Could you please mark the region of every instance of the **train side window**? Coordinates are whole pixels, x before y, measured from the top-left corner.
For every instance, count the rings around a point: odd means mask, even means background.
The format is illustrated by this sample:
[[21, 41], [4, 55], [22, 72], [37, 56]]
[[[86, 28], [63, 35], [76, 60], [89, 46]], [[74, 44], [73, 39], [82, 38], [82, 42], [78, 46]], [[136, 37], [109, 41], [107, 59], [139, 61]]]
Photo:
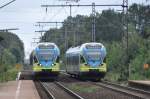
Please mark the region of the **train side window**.
[[34, 62], [38, 62], [37, 58], [34, 56]]
[[83, 57], [84, 56], [80, 56], [80, 59], [81, 63], [85, 63], [85, 61]]

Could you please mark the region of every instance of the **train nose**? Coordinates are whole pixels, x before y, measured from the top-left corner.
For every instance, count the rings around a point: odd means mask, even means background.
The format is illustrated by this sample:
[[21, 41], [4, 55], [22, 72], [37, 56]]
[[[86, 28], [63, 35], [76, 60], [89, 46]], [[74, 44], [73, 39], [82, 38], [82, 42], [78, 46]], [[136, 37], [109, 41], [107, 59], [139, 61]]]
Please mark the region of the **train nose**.
[[89, 62], [89, 65], [92, 67], [96, 67], [100, 65], [100, 62], [93, 60]]
[[42, 64], [42, 66], [48, 67], [52, 65], [54, 63], [50, 61], [44, 61], [40, 63]]

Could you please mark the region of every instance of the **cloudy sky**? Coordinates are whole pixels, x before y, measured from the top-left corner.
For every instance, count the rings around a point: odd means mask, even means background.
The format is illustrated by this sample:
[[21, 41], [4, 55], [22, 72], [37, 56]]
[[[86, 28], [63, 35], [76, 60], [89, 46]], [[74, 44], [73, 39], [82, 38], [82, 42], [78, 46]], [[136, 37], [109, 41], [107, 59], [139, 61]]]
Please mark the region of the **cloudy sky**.
[[[39, 30], [43, 29], [42, 28], [35, 26], [37, 21], [63, 21], [68, 15], [69, 17], [69, 9], [64, 7], [63, 9], [62, 7], [56, 8], [48, 8], [48, 10], [47, 14], [45, 8], [42, 8], [41, 5], [44, 4], [66, 4], [66, 2], [58, 0], [16, 0], [16, 1], [9, 5], [1, 9], [0, 10], [0, 29], [11, 28], [19, 28], [19, 30], [13, 32], [19, 36], [24, 43], [25, 47], [26, 58], [29, 55], [35, 44], [32, 44], [33, 40], [33, 38], [37, 38], [41, 35], [39, 33], [35, 33], [35, 31]], [[80, 0], [80, 2], [72, 4], [92, 4], [92, 2], [95, 2], [97, 4], [122, 4], [122, 0]], [[75, 6], [72, 10], [73, 14], [71, 15], [75, 16], [76, 14], [89, 15], [91, 12], [91, 8], [89, 7], [82, 8], [76, 7]], [[150, 4], [150, 2], [144, 2], [147, 0], [129, 0], [129, 3], [130, 5], [135, 2], [137, 3], [144, 4]], [[9, 2], [12, 0], [0, 0], [0, 6], [4, 5], [4, 4]], [[108, 7], [98, 7], [97, 6], [96, 11], [100, 12], [104, 9], [108, 9]], [[44, 26], [43, 30], [47, 30], [48, 28], [52, 28], [56, 26], [53, 24], [48, 25], [50, 26]], [[122, 9], [120, 7], [115, 7], [114, 9], [118, 10]], [[69, 4], [68, 2], [67, 4]], [[106, 2], [107, 1], [109, 2]]]

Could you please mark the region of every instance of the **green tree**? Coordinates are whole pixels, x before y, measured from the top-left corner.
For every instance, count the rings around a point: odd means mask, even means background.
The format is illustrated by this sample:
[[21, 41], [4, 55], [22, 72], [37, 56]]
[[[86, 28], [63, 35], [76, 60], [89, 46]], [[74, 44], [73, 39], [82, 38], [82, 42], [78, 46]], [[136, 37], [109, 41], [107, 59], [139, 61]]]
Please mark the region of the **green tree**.
[[7, 32], [0, 32], [0, 37], [4, 39], [0, 42], [0, 81], [14, 80], [17, 73], [17, 70], [15, 68], [15, 64], [18, 63], [23, 63], [24, 57], [24, 49], [22, 41], [19, 39], [17, 35]]

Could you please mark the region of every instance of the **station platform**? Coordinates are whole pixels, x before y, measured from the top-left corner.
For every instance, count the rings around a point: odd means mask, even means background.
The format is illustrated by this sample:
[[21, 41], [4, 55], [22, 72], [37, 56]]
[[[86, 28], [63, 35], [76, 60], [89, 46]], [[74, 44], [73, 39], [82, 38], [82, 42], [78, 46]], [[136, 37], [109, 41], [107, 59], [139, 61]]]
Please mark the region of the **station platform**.
[[16, 77], [20, 80], [33, 80], [32, 76], [32, 72], [34, 71], [31, 70], [24, 70], [18, 73], [18, 77]]
[[40, 99], [40, 97], [32, 80], [19, 80], [17, 81], [10, 81], [6, 83], [1, 83], [0, 86], [0, 99]]
[[148, 91], [150, 91], [150, 80], [129, 80], [128, 83], [129, 86], [141, 89]]

